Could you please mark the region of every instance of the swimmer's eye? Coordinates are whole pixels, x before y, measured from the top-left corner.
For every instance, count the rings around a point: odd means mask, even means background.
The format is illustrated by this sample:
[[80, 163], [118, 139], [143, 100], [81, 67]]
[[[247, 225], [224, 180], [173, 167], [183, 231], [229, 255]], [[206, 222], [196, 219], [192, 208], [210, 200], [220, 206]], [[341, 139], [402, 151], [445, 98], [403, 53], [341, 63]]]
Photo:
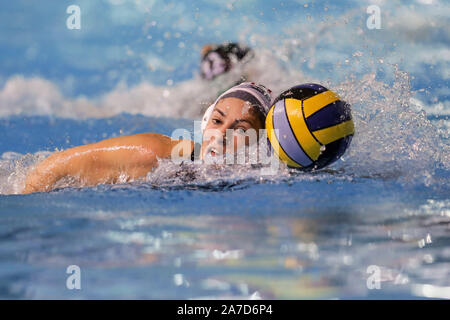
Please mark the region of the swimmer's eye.
[[214, 124], [220, 124], [221, 122], [222, 121], [218, 119], [214, 119], [213, 117], [212, 122]]

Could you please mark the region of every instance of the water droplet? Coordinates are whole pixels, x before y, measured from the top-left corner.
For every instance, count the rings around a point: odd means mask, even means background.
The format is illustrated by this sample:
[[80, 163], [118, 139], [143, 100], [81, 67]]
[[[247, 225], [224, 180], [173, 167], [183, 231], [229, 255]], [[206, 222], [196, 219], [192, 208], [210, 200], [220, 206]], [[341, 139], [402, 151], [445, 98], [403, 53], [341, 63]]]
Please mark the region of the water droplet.
[[173, 278], [174, 284], [177, 286], [181, 286], [183, 284], [184, 280], [184, 278], [182, 274], [175, 274]]

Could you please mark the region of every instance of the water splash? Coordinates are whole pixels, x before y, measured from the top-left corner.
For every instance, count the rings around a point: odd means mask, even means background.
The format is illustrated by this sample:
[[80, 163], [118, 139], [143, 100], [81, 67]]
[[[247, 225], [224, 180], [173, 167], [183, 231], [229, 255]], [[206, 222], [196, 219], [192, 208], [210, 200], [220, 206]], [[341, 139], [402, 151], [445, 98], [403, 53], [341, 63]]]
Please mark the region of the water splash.
[[420, 178], [426, 185], [431, 185], [435, 169], [443, 168], [445, 170], [449, 169], [450, 152], [449, 145], [439, 137], [439, 130], [428, 120], [425, 111], [415, 111], [415, 106], [411, 104], [410, 76], [394, 67], [395, 79], [393, 86], [376, 80], [376, 74], [368, 74], [360, 81], [350, 81], [339, 84], [336, 89], [353, 107], [352, 113], [355, 121], [356, 133], [351, 146], [344, 158], [345, 162], [341, 162], [338, 166], [349, 169], [353, 172], [362, 175], [380, 175], [386, 177], [397, 177], [401, 176], [410, 181]]
[[27, 173], [33, 166], [49, 156], [52, 152], [38, 152], [34, 154], [28, 154], [24, 155], [13, 152], [4, 152], [0, 158], [0, 194], [18, 194], [23, 190]]

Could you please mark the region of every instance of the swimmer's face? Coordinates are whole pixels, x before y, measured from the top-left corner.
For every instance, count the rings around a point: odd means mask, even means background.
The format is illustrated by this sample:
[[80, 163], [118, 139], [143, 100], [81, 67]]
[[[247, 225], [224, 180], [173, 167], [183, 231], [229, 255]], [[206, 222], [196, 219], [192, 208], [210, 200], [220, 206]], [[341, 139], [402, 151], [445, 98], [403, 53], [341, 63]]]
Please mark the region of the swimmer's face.
[[[250, 140], [248, 136], [250, 130], [255, 130], [257, 138], [260, 129], [264, 129], [264, 124], [258, 112], [247, 102], [238, 98], [228, 97], [230, 98], [221, 99], [216, 105], [207, 124], [203, 134], [203, 140], [201, 152], [202, 160], [208, 154], [211, 156], [217, 156], [222, 155], [226, 152], [231, 153], [236, 153], [237, 149], [250, 144]], [[227, 135], [227, 129], [232, 130]]]

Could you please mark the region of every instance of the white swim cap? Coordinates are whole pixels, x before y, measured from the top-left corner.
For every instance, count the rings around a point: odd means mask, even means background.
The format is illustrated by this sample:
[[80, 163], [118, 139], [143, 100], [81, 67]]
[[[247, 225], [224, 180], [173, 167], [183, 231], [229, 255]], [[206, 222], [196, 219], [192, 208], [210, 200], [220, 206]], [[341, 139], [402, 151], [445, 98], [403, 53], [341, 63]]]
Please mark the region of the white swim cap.
[[203, 116], [201, 121], [201, 129], [203, 133], [214, 109], [217, 103], [222, 99], [230, 97], [238, 98], [249, 102], [265, 117], [270, 109], [272, 100], [271, 91], [262, 85], [257, 84], [253, 82], [244, 82], [229, 89], [219, 96], [213, 104], [208, 107]]

